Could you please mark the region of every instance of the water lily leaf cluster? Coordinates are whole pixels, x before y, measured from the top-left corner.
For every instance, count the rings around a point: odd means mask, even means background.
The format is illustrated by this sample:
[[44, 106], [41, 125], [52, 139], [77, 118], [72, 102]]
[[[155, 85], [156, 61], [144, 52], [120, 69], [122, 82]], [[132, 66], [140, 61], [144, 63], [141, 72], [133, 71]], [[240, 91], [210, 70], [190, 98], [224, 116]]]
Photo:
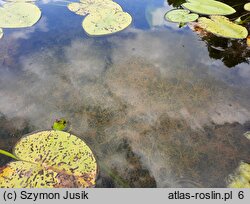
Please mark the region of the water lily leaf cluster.
[[242, 162], [241, 163], [238, 168], [235, 174], [230, 176], [229, 180], [230, 180], [228, 187], [231, 188], [250, 188], [250, 164]]
[[13, 2], [9, 2], [4, 4], [0, 9], [0, 28], [21, 28], [30, 27], [34, 25], [40, 18], [41, 16], [41, 12], [39, 8], [35, 5], [31, 3], [24, 2], [20, 0], [16, 1], [13, 0]]
[[[172, 10], [168, 11], [165, 15], [165, 19], [171, 21], [171, 22], [184, 23], [195, 21], [198, 19], [197, 26], [206, 31], [212, 33], [217, 36], [226, 38], [243, 39], [247, 38], [248, 34], [248, 30], [243, 26], [238, 24], [242, 24], [243, 22], [240, 17], [235, 21], [233, 22], [229, 19], [224, 16], [226, 15], [230, 15], [236, 12], [236, 10], [230, 6], [224, 3], [214, 0], [187, 0], [187, 2], [182, 4], [183, 9]], [[204, 15], [209, 15], [209, 17], [204, 17]], [[200, 18], [199, 15], [203, 15]]]
[[97, 171], [97, 164], [94, 156], [90, 148], [79, 138], [67, 132], [51, 130], [52, 131], [43, 131], [26, 136], [20, 139], [14, 148], [13, 153], [18, 159], [18, 161], [11, 162], [0, 169], [0, 188], [37, 188], [72, 187], [94, 187]]
[[132, 17], [128, 13], [123, 11], [122, 7], [117, 3], [110, 0], [80, 0], [80, 3], [76, 2], [68, 4], [68, 9], [73, 12], [79, 15], [86, 16], [82, 22], [82, 26], [86, 33], [91, 36], [99, 36], [111, 34], [122, 31], [130, 25], [132, 21]]

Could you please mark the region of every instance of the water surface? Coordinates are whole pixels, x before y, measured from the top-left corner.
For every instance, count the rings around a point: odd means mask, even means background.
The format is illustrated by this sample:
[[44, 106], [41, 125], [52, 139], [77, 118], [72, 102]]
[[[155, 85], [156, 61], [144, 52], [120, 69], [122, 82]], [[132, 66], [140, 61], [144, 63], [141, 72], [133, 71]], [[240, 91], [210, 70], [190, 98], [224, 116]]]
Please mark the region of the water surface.
[[[250, 129], [250, 65], [250, 49], [243, 40], [224, 39], [213, 36], [200, 36], [187, 26], [179, 29], [178, 25], [166, 22], [163, 17], [166, 11], [179, 5], [183, 1], [143, 0], [116, 0], [133, 18], [132, 26], [119, 33], [103, 37], [89, 37], [80, 26], [83, 18], [67, 10], [67, 2], [44, 0], [36, 3], [42, 11], [42, 17], [36, 25], [30, 28], [4, 30], [5, 36], [0, 42], [0, 148], [10, 150], [18, 139], [24, 134], [39, 130], [50, 129], [54, 120], [63, 117], [71, 122], [71, 132], [85, 140], [94, 151], [97, 158], [102, 164], [97, 182], [97, 187], [226, 187], [228, 177], [237, 167], [240, 161], [250, 162], [250, 142], [242, 134]], [[9, 160], [1, 155], [1, 165]], [[247, 1], [236, 1], [242, 3]]]

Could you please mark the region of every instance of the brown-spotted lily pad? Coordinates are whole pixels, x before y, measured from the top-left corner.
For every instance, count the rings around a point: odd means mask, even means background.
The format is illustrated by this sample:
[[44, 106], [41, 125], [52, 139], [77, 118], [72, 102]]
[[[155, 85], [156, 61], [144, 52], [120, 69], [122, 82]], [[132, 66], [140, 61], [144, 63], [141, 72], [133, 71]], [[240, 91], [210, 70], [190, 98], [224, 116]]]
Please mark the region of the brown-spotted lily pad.
[[91, 36], [95, 36], [106, 35], [116, 33], [123, 30], [128, 27], [131, 23], [132, 22], [132, 18], [128, 13], [120, 11], [117, 12], [113, 10], [104, 10], [96, 13], [90, 14], [83, 20], [83, 21], [82, 25], [87, 34]]
[[0, 169], [0, 188], [37, 188], [44, 187], [42, 188], [63, 187], [80, 187], [82, 188], [94, 186], [97, 172], [97, 166], [95, 158], [89, 147], [79, 138], [69, 133], [53, 130], [49, 131], [44, 131], [32, 134], [24, 137], [14, 147], [13, 154], [21, 161], [11, 162], [4, 167]]
[[122, 11], [122, 9], [120, 5], [110, 0], [88, 0], [78, 3], [76, 2], [68, 4], [68, 9], [73, 12], [79, 15], [83, 15], [82, 16], [92, 13], [95, 13], [101, 11], [99, 10], [110, 9], [108, 10]]

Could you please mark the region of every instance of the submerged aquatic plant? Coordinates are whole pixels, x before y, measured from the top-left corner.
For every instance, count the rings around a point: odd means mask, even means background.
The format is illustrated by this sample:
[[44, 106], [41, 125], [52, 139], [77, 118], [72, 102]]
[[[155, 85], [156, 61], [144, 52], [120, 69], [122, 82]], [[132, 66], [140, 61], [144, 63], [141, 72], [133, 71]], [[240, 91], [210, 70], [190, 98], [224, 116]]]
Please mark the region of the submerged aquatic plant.
[[198, 19], [198, 25], [205, 30], [214, 34], [218, 36], [229, 38], [242, 39], [246, 38], [248, 36], [248, 32], [246, 28], [240, 25], [238, 25], [232, 22], [227, 18], [223, 16], [210, 16], [210, 19], [205, 17], [202, 17]]
[[132, 22], [132, 18], [128, 13], [124, 12], [117, 12], [113, 10], [106, 10], [93, 14], [88, 15], [83, 21], [82, 25], [87, 34], [94, 36], [105, 35], [115, 33], [123, 30], [128, 27], [131, 23]]
[[94, 187], [97, 171], [97, 164], [94, 156], [90, 148], [79, 138], [67, 132], [51, 130], [52, 131], [43, 131], [26, 136], [20, 139], [14, 148], [13, 155], [3, 150], [0, 152], [19, 161], [17, 161], [8, 163], [7, 165], [1, 168], [0, 179], [0, 187], [9, 188], [34, 188], [73, 187]]
[[236, 12], [236, 10], [230, 6], [224, 3], [214, 0], [187, 0], [189, 1], [185, 3], [181, 6], [193, 12], [205, 15], [228, 15], [232, 14]]
[[229, 180], [230, 180], [228, 187], [233, 188], [250, 188], [250, 164], [242, 162], [241, 163], [238, 168], [235, 174], [230, 176]]
[[197, 14], [191, 13], [190, 15], [190, 11], [181, 9], [176, 9], [168, 11], [165, 15], [165, 19], [171, 22], [184, 23], [190, 22], [194, 21], [198, 19], [199, 15]]

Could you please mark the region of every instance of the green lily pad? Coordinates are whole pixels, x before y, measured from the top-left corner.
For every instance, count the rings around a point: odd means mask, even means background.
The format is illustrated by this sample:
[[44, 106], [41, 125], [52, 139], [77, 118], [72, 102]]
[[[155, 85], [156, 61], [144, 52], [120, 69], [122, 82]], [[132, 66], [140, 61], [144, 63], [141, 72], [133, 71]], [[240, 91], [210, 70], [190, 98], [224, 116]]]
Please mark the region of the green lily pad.
[[199, 18], [198, 21], [198, 25], [205, 30], [214, 34], [218, 36], [228, 38], [243, 39], [247, 37], [248, 33], [247, 29], [244, 27], [240, 25], [238, 25], [230, 21], [229, 20], [229, 19], [223, 16], [211, 16], [210, 19], [203, 17]]
[[56, 120], [53, 124], [52, 129], [55, 130], [60, 130], [61, 131], [65, 129], [67, 124], [67, 121], [63, 118]]
[[3, 31], [0, 27], [0, 40], [3, 36]]
[[87, 34], [91, 36], [95, 36], [106, 35], [116, 33], [123, 30], [128, 27], [131, 23], [132, 22], [132, 18], [128, 13], [119, 11], [120, 12], [117, 12], [113, 10], [104, 10], [99, 12], [88, 15], [83, 21], [82, 25]]
[[230, 6], [224, 3], [218, 1], [212, 0], [204, 1], [206, 0], [188, 0], [188, 2], [181, 5], [183, 7], [195, 13], [206, 15], [230, 15], [236, 12], [236, 10]]
[[30, 27], [36, 23], [40, 18], [41, 16], [41, 12], [39, 8], [33, 4], [29, 3], [7, 3], [2, 6], [4, 7], [0, 7], [0, 27], [3, 28], [15, 28]]
[[60, 187], [94, 187], [97, 171], [97, 165], [93, 154], [89, 147], [79, 138], [69, 133], [51, 130], [52, 131], [43, 131], [26, 136], [19, 141], [14, 148], [13, 153], [21, 161], [11, 162], [1, 169], [0, 174], [0, 187], [3, 188], [9, 187], [22, 188], [37, 188], [41, 187], [45, 188]]
[[250, 11], [250, 3], [246, 3], [244, 6], [244, 8], [246, 11]]
[[165, 15], [165, 19], [171, 22], [181, 23], [185, 23], [194, 21], [198, 19], [199, 15], [197, 14], [191, 13], [190, 15], [190, 11], [181, 9], [176, 9], [168, 11]]
[[118, 11], [122, 11], [122, 9], [120, 5], [110, 0], [87, 0], [79, 3], [76, 2], [68, 4], [68, 9], [73, 12], [79, 15], [83, 15], [82, 16], [86, 15], [90, 13], [95, 13], [99, 11], [104, 9], [108, 9]]
[[250, 188], [250, 164], [242, 162], [241, 163], [236, 172], [233, 176], [231, 176], [229, 185], [227, 186], [230, 188]]

